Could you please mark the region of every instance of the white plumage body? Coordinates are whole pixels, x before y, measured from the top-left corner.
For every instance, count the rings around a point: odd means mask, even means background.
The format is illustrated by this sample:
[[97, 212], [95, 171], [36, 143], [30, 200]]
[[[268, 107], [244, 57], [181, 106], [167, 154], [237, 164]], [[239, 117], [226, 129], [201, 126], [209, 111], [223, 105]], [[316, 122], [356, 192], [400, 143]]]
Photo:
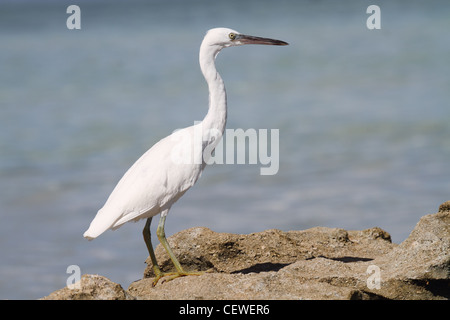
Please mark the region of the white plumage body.
[[[202, 135], [195, 134], [203, 123], [195, 125], [177, 131], [159, 141], [133, 164], [120, 180], [110, 195], [105, 204], [98, 212], [84, 236], [89, 239], [94, 239], [108, 229], [115, 229], [129, 221], [136, 221], [154, 216], [163, 211], [170, 209], [171, 205], [179, 199], [200, 177], [205, 165], [201, 159], [205, 144], [201, 141]], [[183, 142], [191, 142], [185, 149]]]
[[[124, 175], [111, 193], [104, 206], [100, 209], [83, 236], [91, 240], [97, 237], [108, 229], [115, 229], [130, 221], [137, 221], [144, 218], [150, 218], [160, 213], [162, 217], [158, 226], [159, 232], [158, 237], [162, 242], [180, 274], [185, 274], [170, 249], [165, 239], [164, 230], [165, 217], [174, 203], [199, 179], [205, 166], [204, 150], [206, 158], [219, 142], [225, 129], [227, 114], [227, 103], [225, 86], [215, 66], [215, 59], [220, 50], [227, 47], [251, 44], [286, 45], [283, 41], [244, 35], [228, 28], [216, 28], [208, 31], [200, 47], [199, 59], [201, 70], [208, 85], [209, 93], [209, 105], [208, 112], [202, 122], [175, 132], [159, 141], [135, 162]], [[148, 219], [143, 233], [156, 273], [161, 277], [153, 252], [149, 230], [151, 219]]]

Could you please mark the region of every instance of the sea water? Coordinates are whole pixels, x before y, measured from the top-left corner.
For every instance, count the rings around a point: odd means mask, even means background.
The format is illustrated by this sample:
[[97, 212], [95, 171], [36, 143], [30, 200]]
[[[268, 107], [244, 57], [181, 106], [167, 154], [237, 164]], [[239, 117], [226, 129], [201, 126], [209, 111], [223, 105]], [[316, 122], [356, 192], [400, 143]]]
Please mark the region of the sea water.
[[[440, 203], [450, 199], [450, 41], [450, 3], [446, 1], [344, 1], [160, 1], [0, 1], [0, 299], [32, 299], [41, 297], [66, 285], [68, 266], [77, 265], [82, 273], [102, 274], [125, 287], [143, 276], [147, 254], [141, 233], [144, 222], [127, 224], [115, 232], [109, 231], [90, 243], [81, 236], [124, 172], [154, 143], [176, 130], [202, 120], [207, 111], [208, 92], [198, 65], [198, 50], [203, 36], [208, 28], [223, 26], [248, 34], [279, 39], [290, 43], [287, 47], [252, 46], [224, 49], [218, 57], [217, 67], [226, 84], [229, 109], [227, 127], [232, 130], [278, 130], [279, 167], [274, 175], [260, 175], [261, 163], [209, 165], [198, 182], [172, 209], [167, 219], [166, 232], [168, 236], [189, 227], [204, 226], [218, 232], [251, 233], [267, 229], [300, 230], [316, 226], [359, 230], [378, 226], [389, 232], [396, 243], [403, 242], [422, 215], [436, 212]], [[379, 5], [381, 14], [380, 29], [368, 30], [366, 8], [373, 4]], [[68, 29], [66, 8], [74, 3], [81, 9], [80, 29]]]

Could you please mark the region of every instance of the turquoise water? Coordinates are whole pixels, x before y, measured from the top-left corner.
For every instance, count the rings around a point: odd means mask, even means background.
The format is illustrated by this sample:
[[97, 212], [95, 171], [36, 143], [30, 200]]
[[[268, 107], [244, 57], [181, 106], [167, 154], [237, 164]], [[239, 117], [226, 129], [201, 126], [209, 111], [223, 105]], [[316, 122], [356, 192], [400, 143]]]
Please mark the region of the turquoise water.
[[[227, 87], [229, 112], [227, 128], [279, 129], [279, 167], [277, 175], [260, 176], [260, 165], [215, 165], [207, 167], [201, 179], [172, 209], [166, 224], [167, 235], [195, 226], [205, 226], [219, 232], [248, 233], [274, 228], [285, 230], [304, 229], [316, 226], [362, 229], [378, 226], [388, 231], [397, 244], [404, 240], [422, 215], [436, 212], [440, 203], [450, 199], [450, 59], [450, 3], [446, 1], [411, 1], [408, 6], [399, 1], [256, 1], [202, 1], [78, 1], [81, 11], [81, 30], [67, 30], [66, 25], [68, 1], [30, 2], [0, 1], [0, 245], [0, 299], [38, 298], [66, 285], [68, 265], [78, 265], [83, 273], [101, 274], [125, 286], [142, 277], [147, 252], [141, 236], [142, 223], [125, 225], [116, 232], [107, 232], [93, 242], [83, 239], [82, 234], [126, 169], [153, 144], [176, 129], [191, 125], [207, 113], [207, 89], [198, 66], [198, 49], [206, 29], [219, 26], [230, 27], [243, 33], [281, 39], [291, 43], [286, 47], [251, 46], [226, 49], [219, 55], [217, 65]], [[368, 30], [366, 9], [372, 3], [381, 7], [381, 30]]]

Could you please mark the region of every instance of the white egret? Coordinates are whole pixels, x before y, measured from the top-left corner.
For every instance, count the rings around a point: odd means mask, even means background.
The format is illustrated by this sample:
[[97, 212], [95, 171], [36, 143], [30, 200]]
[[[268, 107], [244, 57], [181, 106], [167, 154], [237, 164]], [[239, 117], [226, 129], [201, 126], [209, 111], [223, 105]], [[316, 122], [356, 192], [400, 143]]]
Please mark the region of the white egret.
[[[171, 207], [199, 178], [206, 164], [203, 158], [203, 150], [213, 150], [220, 140], [225, 128], [227, 113], [226, 93], [224, 83], [217, 71], [215, 65], [215, 59], [217, 55], [223, 48], [248, 44], [281, 45], [288, 45], [284, 41], [245, 35], [228, 28], [215, 28], [208, 31], [203, 40], [200, 48], [199, 59], [201, 70], [209, 87], [209, 109], [204, 119], [200, 123], [177, 131], [159, 141], [137, 160], [129, 170], [125, 173], [112, 192], [104, 205], [99, 211], [84, 234], [85, 238], [91, 240], [97, 237], [108, 229], [117, 229], [126, 222], [147, 219], [143, 232], [143, 236], [152, 262], [152, 267], [156, 277], [153, 283], [154, 286], [162, 276], [169, 276], [168, 280], [181, 276], [202, 274], [198, 272], [188, 272], [184, 270], [173, 253], [166, 238], [164, 229], [166, 217]], [[170, 257], [176, 269], [174, 273], [163, 273], [158, 266], [151, 242], [150, 226], [153, 216], [161, 214], [157, 230], [158, 238]]]

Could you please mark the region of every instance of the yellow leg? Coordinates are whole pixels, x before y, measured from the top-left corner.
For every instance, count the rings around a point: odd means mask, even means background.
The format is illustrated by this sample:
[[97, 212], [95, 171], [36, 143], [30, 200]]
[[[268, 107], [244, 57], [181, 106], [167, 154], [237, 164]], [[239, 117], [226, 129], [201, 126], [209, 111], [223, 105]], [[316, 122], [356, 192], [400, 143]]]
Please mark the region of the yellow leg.
[[[157, 234], [158, 238], [168, 254], [177, 271], [169, 273], [162, 273], [161, 271], [157, 274], [153, 284], [154, 286], [158, 282], [160, 278], [166, 276], [170, 276], [164, 280], [169, 281], [182, 276], [195, 275], [202, 275], [204, 272], [188, 272], [184, 270], [170, 247], [165, 235], [164, 225], [165, 225], [166, 214], [161, 214], [161, 217], [158, 226], [157, 230]], [[156, 257], [154, 263], [156, 265]], [[153, 258], [152, 261], [153, 263]]]
[[[157, 263], [156, 257], [154, 252], [151, 240], [150, 226], [152, 219], [152, 217], [151, 217], [147, 219], [145, 226], [143, 230], [143, 234], [144, 240], [146, 244], [152, 264], [152, 267], [155, 275], [158, 280], [163, 276], [163, 274], [160, 269]], [[152, 286], [156, 285], [157, 280], [156, 281]]]

